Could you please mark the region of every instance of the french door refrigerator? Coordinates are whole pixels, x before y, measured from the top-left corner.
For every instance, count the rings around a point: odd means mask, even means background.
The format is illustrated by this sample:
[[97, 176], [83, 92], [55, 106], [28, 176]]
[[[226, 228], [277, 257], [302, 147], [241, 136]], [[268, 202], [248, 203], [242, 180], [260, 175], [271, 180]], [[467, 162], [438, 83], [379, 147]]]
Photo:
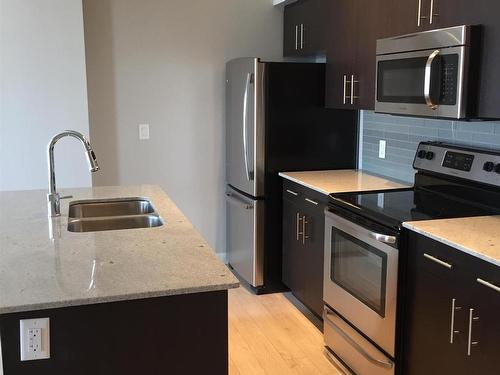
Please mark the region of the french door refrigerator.
[[278, 172], [287, 171], [355, 168], [357, 160], [357, 111], [327, 109], [324, 107], [325, 85], [325, 64], [305, 63], [264, 62], [257, 58], [241, 58], [227, 62], [226, 69], [226, 211], [227, 254], [229, 266], [258, 293], [283, 290], [281, 281], [282, 207], [281, 194], [282, 182]]

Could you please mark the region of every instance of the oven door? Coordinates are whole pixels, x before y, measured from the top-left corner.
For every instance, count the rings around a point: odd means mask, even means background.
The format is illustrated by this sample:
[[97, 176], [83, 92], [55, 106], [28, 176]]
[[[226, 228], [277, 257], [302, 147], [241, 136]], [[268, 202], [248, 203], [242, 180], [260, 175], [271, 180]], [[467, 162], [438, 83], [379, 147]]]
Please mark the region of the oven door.
[[467, 80], [466, 72], [468, 68], [465, 57], [468, 52], [468, 47], [464, 46], [430, 50], [384, 55], [377, 56], [377, 67], [376, 96], [375, 111], [385, 113], [435, 117], [462, 118], [466, 117], [466, 97], [465, 93]]
[[398, 263], [397, 237], [393, 234], [376, 233], [326, 210], [325, 239], [324, 302], [391, 356], [395, 356], [395, 334]]

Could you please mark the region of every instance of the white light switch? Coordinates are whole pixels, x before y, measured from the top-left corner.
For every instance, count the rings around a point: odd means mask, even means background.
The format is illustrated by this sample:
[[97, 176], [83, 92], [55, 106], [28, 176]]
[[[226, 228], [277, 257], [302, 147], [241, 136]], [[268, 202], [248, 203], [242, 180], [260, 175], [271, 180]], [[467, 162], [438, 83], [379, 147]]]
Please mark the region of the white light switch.
[[139, 124], [139, 139], [142, 140], [147, 140], [150, 138], [149, 131], [149, 124]]
[[379, 143], [379, 158], [385, 159], [386, 155], [386, 141], [384, 140], [380, 140]]
[[37, 360], [50, 358], [50, 341], [49, 318], [41, 318], [39, 319], [32, 319], [20, 320], [20, 331], [21, 361]]

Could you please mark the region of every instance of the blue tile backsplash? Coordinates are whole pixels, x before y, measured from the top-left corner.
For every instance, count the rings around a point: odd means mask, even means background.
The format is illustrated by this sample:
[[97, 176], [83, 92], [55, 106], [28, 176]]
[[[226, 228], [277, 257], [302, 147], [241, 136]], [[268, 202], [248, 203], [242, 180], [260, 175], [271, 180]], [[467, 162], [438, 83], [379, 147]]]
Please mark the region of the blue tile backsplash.
[[[439, 120], [405, 117], [378, 114], [371, 111], [361, 111], [361, 147], [360, 164], [363, 170], [409, 183], [413, 183], [415, 172], [412, 167], [413, 159], [418, 143], [422, 141], [437, 141], [474, 146], [490, 149], [500, 150], [500, 122], [465, 122], [446, 120]], [[386, 140], [386, 159], [378, 158], [379, 140]]]

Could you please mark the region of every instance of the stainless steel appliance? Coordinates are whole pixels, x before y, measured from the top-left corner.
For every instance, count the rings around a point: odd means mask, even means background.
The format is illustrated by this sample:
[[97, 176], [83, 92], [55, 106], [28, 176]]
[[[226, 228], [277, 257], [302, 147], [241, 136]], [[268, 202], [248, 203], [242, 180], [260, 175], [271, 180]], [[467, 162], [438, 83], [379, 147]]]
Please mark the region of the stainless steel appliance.
[[[394, 370], [395, 343], [398, 254], [398, 234], [394, 231], [368, 229], [327, 210], [326, 214], [325, 263], [324, 299], [333, 309], [326, 306], [324, 316], [325, 343], [347, 362], [363, 364], [355, 369], [361, 374], [391, 374]], [[346, 316], [350, 323], [359, 328], [365, 335], [375, 338], [377, 343], [390, 357], [381, 352], [341, 319]]]
[[477, 93], [477, 73], [478, 53], [474, 50], [478, 45], [477, 37], [478, 31], [477, 27], [467, 26], [458, 26], [449, 28], [423, 32], [378, 40], [377, 45], [376, 69], [377, 73], [375, 111], [384, 113], [457, 119], [474, 117]]
[[396, 374], [401, 347], [398, 343], [398, 317], [401, 312], [401, 304], [398, 304], [399, 287], [404, 280], [405, 244], [405, 233], [401, 226], [403, 222], [410, 221], [500, 214], [500, 153], [489, 150], [474, 149], [461, 146], [430, 142], [422, 142], [418, 148], [413, 165], [416, 171], [414, 188], [388, 190], [384, 191], [330, 194], [330, 203], [325, 212], [324, 335], [328, 355], [351, 372], [360, 375]]
[[281, 282], [281, 242], [282, 180], [277, 174], [282, 171], [353, 168], [356, 164], [357, 146], [357, 119], [355, 113], [326, 109], [324, 105], [325, 64], [264, 62], [257, 58], [242, 58], [227, 62], [226, 69], [226, 170], [227, 253], [229, 265], [258, 292], [283, 289]]

